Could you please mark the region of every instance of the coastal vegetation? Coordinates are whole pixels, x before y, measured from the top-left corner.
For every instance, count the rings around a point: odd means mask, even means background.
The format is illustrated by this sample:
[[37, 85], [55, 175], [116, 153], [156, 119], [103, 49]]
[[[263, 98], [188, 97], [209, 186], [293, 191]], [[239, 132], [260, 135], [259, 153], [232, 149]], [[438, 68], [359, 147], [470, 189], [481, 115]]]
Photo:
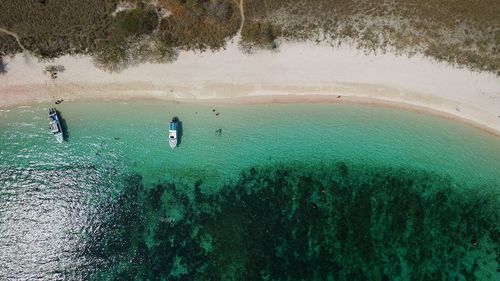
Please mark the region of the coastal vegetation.
[[[116, 0], [77, 0], [59, 1], [47, 0], [43, 1], [23, 0], [14, 0], [12, 1], [0, 1], [0, 27], [18, 35], [21, 43], [31, 53], [42, 58], [52, 58], [67, 54], [91, 54], [96, 48], [96, 42], [101, 38], [105, 38], [109, 31], [109, 27], [113, 19], [111, 15], [116, 5]], [[0, 32], [0, 54], [11, 54], [23, 51], [13, 36]]]
[[275, 24], [256, 21], [252, 22], [249, 22], [243, 26], [241, 37], [242, 41], [241, 44], [245, 51], [251, 52], [253, 48], [265, 49], [274, 50], [278, 48], [277, 40], [282, 33], [280, 26]]
[[500, 74], [500, 8], [500, 2], [495, 0], [443, 1], [425, 0], [421, 1], [401, 0], [377, 1], [360, 0], [354, 1], [330, 0], [302, 0], [298, 1], [286, 0], [245, 0], [245, 15], [248, 22], [262, 22], [279, 26], [282, 38], [299, 41], [307, 39], [337, 45], [345, 43], [352, 44], [367, 52], [381, 52], [392, 51], [402, 54], [411, 54], [420, 53], [436, 59], [477, 69], [492, 71]]
[[[351, 44], [367, 52], [395, 52], [406, 55], [421, 54], [458, 65], [500, 74], [500, 2], [495, 0], [441, 1], [425, 0], [421, 1], [401, 0], [376, 1], [362, 0], [350, 1], [336, 0], [242, 0], [245, 19], [241, 33], [241, 42], [245, 50], [260, 48], [275, 50], [282, 40], [295, 41], [310, 40], [336, 45]], [[93, 55], [98, 65], [109, 70], [119, 70], [130, 65], [147, 61], [162, 62], [174, 60], [178, 50], [218, 50], [224, 48], [228, 40], [237, 34], [242, 20], [239, 9], [239, 0], [159, 0], [155, 1], [137, 0], [120, 1], [116, 0], [84, 0], [52, 1], [13, 0], [0, 2], [0, 27], [18, 35], [19, 40], [4, 32], [0, 32], [0, 55], [9, 55], [22, 51], [22, 46], [40, 58], [52, 58], [67, 54], [82, 54]]]
[[209, 1], [201, 0], [182, 1], [178, 0], [164, 0], [159, 2], [161, 7], [171, 13], [162, 20], [159, 32], [159, 36], [162, 42], [169, 46], [185, 50], [217, 50], [225, 47], [227, 40], [235, 35], [239, 27], [239, 21], [240, 21], [238, 8], [234, 0], [213, 0]]
[[[119, 12], [114, 17], [109, 28], [108, 36], [99, 40], [96, 47], [95, 56], [95, 62], [102, 68], [114, 71], [119, 70], [130, 65], [134, 62], [145, 62], [143, 53], [152, 49], [152, 42], [149, 42], [148, 38], [158, 25], [158, 18], [153, 7], [140, 3], [132, 9]], [[147, 46], [140, 43], [147, 40]], [[151, 57], [153, 54], [147, 54], [146, 57]], [[155, 49], [159, 51], [164, 50], [160, 48]], [[167, 54], [159, 54], [161, 56]]]

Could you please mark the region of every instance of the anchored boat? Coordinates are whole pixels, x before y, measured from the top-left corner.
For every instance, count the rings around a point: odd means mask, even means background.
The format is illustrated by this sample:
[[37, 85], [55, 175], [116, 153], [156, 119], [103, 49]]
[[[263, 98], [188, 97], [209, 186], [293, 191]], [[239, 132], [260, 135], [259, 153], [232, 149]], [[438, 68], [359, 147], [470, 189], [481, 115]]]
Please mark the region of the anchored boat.
[[179, 126], [179, 121], [177, 117], [173, 117], [170, 123], [169, 128], [169, 132], [168, 136], [169, 142], [170, 147], [173, 149], [177, 146], [178, 130]]
[[49, 111], [49, 121], [50, 129], [53, 134], [58, 142], [61, 143], [63, 142], [63, 133], [62, 129], [57, 112], [55, 108], [50, 108]]

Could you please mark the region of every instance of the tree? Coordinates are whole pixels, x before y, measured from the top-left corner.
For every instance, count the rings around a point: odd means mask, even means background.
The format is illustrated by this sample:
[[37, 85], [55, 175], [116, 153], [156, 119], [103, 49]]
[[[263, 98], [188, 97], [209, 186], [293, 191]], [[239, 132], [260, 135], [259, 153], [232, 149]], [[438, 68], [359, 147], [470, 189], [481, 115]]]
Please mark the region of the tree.
[[65, 67], [62, 65], [50, 65], [46, 66], [44, 73], [50, 75], [52, 79], [56, 79], [58, 74], [65, 71]]

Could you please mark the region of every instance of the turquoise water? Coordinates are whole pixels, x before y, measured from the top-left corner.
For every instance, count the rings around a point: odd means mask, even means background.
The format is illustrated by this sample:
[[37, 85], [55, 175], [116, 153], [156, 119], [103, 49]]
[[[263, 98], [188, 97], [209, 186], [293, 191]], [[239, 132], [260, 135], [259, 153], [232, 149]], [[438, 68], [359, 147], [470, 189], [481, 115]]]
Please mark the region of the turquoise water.
[[[67, 141], [60, 146], [48, 132], [46, 111], [50, 104], [4, 109], [0, 114], [0, 279], [176, 280], [453, 280], [498, 280], [500, 276], [500, 139], [471, 127], [444, 119], [386, 108], [335, 104], [311, 104], [216, 106], [134, 101], [129, 103], [63, 103], [58, 108], [67, 127]], [[179, 148], [171, 150], [167, 142], [168, 122], [173, 115], [181, 118], [183, 131]]]

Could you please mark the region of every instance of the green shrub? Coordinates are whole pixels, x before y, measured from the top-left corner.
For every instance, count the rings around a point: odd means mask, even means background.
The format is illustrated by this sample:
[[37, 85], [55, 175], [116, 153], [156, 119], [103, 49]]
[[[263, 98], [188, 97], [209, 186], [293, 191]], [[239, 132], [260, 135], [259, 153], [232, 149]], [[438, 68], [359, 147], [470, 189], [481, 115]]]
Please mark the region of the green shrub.
[[276, 49], [277, 47], [276, 39], [280, 36], [281, 32], [281, 28], [278, 26], [270, 23], [252, 22], [246, 22], [242, 30], [241, 36], [244, 45], [246, 43], [258, 48], [269, 49]]
[[197, 49], [202, 50], [217, 50], [223, 48], [229, 38], [234, 36], [238, 30], [240, 22], [240, 16], [238, 8], [236, 4], [233, 0], [215, 0], [211, 1], [199, 0], [182, 1], [172, 0], [164, 0], [165, 8], [171, 12], [170, 16], [162, 20], [160, 27], [160, 38], [165, 45], [187, 50]]
[[123, 11], [117, 14], [112, 23], [109, 36], [98, 43], [96, 51], [94, 53], [94, 61], [97, 66], [108, 71], [120, 71], [130, 65], [133, 59], [129, 51], [131, 45], [135, 43], [139, 40], [144, 40], [141, 36], [151, 34], [158, 25], [158, 18], [156, 13], [153, 9], [140, 3], [135, 9]]
[[158, 24], [158, 18], [154, 10], [150, 9], [141, 6], [137, 8], [129, 11], [124, 11], [116, 15], [115, 19], [113, 23], [112, 32], [111, 36], [112, 40], [116, 40], [122, 42], [127, 38], [133, 36], [138, 36], [144, 34], [149, 34], [155, 29]]

